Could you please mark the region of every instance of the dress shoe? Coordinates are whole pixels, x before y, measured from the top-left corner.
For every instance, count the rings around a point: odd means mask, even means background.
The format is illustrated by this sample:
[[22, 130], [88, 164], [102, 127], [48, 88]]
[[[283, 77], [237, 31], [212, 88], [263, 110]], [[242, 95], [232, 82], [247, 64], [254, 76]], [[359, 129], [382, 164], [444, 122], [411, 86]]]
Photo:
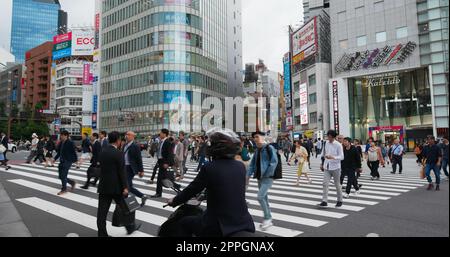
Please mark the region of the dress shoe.
[[89, 188], [89, 185], [86, 184], [86, 185], [79, 187], [86, 190], [90, 189]]
[[74, 180], [71, 184], [71, 191], [70, 189], [71, 192], [74, 191], [76, 184], [76, 183]]
[[62, 190], [56, 194], [59, 196], [66, 194], [68, 192], [66, 190]]
[[141, 207], [145, 206], [146, 200], [147, 202], [148, 197], [149, 196], [145, 195], [141, 198], [142, 203], [141, 201]]
[[129, 229], [127, 227], [127, 234], [129, 235], [140, 229], [141, 225], [140, 223], [136, 225], [135, 224], [133, 228]]
[[163, 196], [159, 194], [154, 194], [156, 195], [152, 195], [151, 198], [160, 198]]

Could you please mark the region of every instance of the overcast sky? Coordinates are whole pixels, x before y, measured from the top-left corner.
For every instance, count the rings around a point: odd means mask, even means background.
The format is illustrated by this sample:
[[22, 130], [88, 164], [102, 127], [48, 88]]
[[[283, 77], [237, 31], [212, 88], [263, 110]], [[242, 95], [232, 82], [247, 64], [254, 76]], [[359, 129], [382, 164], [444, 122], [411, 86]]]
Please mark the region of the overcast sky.
[[[264, 60], [269, 69], [275, 71], [282, 72], [282, 57], [288, 50], [288, 40], [287, 25], [297, 25], [301, 19], [302, 9], [302, 0], [242, 0], [243, 4], [243, 59], [244, 64], [250, 62], [257, 63], [259, 59]], [[69, 26], [92, 25], [94, 13], [94, 0], [60, 0], [63, 10], [68, 11], [69, 21]], [[0, 0], [0, 47], [4, 48], [9, 50], [10, 40], [10, 36], [12, 0]]]

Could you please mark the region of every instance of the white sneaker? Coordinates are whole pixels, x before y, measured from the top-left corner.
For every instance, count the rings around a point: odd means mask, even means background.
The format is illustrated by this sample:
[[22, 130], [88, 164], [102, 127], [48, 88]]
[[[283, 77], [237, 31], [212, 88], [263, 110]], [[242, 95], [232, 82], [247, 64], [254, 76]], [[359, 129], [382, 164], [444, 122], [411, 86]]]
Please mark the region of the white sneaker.
[[343, 195], [344, 198], [349, 198], [351, 196], [349, 194], [345, 193]]
[[359, 195], [360, 193], [360, 191], [358, 189], [356, 192], [355, 190], [355, 195]]
[[34, 162], [30, 163], [33, 165], [31, 166], [39, 166]]
[[262, 231], [266, 231], [269, 227], [273, 226], [272, 219], [268, 220], [264, 220], [260, 225], [260, 227]]

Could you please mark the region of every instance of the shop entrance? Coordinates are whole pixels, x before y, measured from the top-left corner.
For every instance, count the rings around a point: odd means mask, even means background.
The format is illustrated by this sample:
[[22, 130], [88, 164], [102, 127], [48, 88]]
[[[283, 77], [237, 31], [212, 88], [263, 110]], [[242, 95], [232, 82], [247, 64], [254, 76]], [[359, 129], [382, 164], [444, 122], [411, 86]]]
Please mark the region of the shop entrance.
[[375, 141], [381, 141], [384, 145], [385, 143], [392, 144], [395, 139], [399, 139], [401, 143], [404, 141], [404, 127], [402, 126], [388, 126], [384, 127], [373, 127], [369, 128], [369, 137], [373, 137]]

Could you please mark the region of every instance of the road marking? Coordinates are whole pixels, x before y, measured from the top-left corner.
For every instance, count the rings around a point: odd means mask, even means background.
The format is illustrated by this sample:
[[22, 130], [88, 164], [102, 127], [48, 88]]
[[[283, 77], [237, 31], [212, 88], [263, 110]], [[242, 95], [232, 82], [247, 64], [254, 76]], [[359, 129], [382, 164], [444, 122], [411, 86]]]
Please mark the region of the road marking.
[[[48, 213], [66, 220], [88, 228], [97, 231], [97, 218], [75, 210], [35, 197], [17, 199], [17, 201]], [[119, 228], [113, 227], [109, 221], [107, 221], [107, 228], [108, 232], [111, 236], [118, 237], [151, 237], [147, 234], [139, 231], [137, 231], [131, 235], [127, 236], [123, 228]]]

